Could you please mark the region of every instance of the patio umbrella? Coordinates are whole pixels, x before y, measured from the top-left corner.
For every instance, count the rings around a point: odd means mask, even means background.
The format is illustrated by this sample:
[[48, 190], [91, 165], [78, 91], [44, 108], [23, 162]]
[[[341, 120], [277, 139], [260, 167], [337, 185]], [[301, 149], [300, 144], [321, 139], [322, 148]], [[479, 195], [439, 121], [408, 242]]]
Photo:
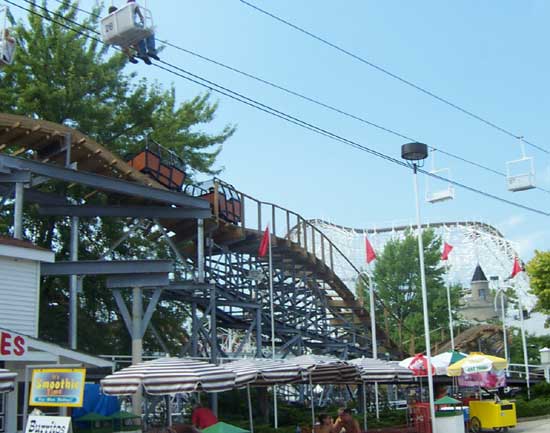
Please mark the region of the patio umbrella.
[[314, 384], [351, 384], [360, 382], [360, 375], [358, 367], [352, 364], [348, 361], [341, 360], [335, 357], [323, 355], [304, 355], [288, 359], [289, 361], [303, 367], [308, 370], [308, 381]]
[[507, 363], [506, 359], [485, 354], [478, 352], [474, 352], [463, 359], [449, 366], [448, 371], [449, 376], [458, 377], [458, 383], [462, 386], [496, 388], [506, 386], [506, 377], [503, 370], [507, 367]]
[[[362, 383], [363, 383], [363, 427], [366, 432], [367, 428], [366, 392], [365, 383], [391, 382], [412, 380], [413, 374], [411, 370], [401, 366], [397, 363], [370, 358], [361, 357], [350, 361], [350, 363], [358, 367]], [[376, 393], [376, 405], [378, 408], [378, 396]]]
[[202, 430], [203, 433], [248, 433], [249, 431], [233, 425], [222, 422], [219, 422], [211, 426]]
[[253, 419], [250, 386], [267, 386], [286, 383], [301, 380], [306, 372], [306, 368], [285, 360], [258, 358], [252, 359], [244, 359], [229, 363], [224, 365], [225, 368], [230, 370], [236, 374], [236, 387], [246, 386], [249, 412], [249, 417], [250, 431], [253, 433]]
[[[449, 351], [431, 357], [431, 361], [432, 369], [435, 375], [447, 375], [447, 369], [450, 365], [459, 361], [467, 356], [466, 354], [456, 351]], [[421, 353], [405, 359], [399, 362], [400, 366], [410, 369], [415, 376], [421, 376], [423, 377], [427, 376], [427, 357]]]
[[454, 363], [447, 368], [447, 374], [450, 376], [460, 376], [463, 374], [483, 373], [493, 370], [502, 370], [506, 368], [508, 364], [506, 359], [494, 356], [484, 354], [480, 352], [473, 352], [464, 358]]
[[294, 363], [304, 367], [308, 370], [308, 380], [310, 387], [312, 427], [315, 425], [315, 410], [313, 390], [313, 384], [355, 384], [361, 382], [359, 368], [347, 361], [344, 361], [332, 356], [314, 355], [304, 355], [288, 359]]
[[366, 383], [377, 382], [386, 382], [407, 381], [412, 379], [413, 372], [407, 368], [403, 367], [398, 363], [365, 357], [351, 360], [350, 363], [358, 367], [361, 381]]
[[130, 366], [104, 378], [101, 382], [103, 393], [110, 395], [127, 395], [134, 394], [142, 386], [147, 394], [158, 395], [164, 395], [196, 391], [215, 392], [230, 390], [235, 388], [235, 373], [222, 367], [205, 362], [179, 358], [161, 358], [155, 360], [141, 363]]
[[13, 373], [6, 369], [0, 369], [0, 394], [12, 391], [15, 389], [15, 380], [17, 376], [17, 373]]

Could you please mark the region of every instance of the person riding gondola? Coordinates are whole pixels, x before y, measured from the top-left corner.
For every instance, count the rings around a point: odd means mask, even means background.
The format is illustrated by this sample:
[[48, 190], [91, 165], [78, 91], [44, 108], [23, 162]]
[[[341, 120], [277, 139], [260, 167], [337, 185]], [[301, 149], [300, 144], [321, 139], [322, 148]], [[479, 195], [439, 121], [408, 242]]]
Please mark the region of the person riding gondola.
[[4, 29], [2, 37], [0, 39], [0, 52], [1, 56], [0, 61], [0, 66], [5, 65], [9, 65], [12, 63], [16, 46], [16, 40], [10, 34], [8, 29]]
[[[151, 64], [150, 57], [156, 60], [160, 60], [157, 53], [156, 46], [156, 42], [154, 33], [144, 39], [139, 41], [137, 44], [138, 57], [143, 60], [147, 64]], [[138, 6], [135, 10], [135, 24], [138, 26], [144, 26], [145, 19]], [[135, 3], [135, 0], [128, 0], [127, 3]]]

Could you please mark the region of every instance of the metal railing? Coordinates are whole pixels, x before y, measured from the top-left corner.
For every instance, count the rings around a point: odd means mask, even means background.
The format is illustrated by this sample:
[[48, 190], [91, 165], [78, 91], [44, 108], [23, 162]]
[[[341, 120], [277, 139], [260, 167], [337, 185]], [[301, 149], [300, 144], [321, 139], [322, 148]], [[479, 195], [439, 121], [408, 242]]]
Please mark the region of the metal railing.
[[238, 190], [231, 185], [217, 178], [197, 185], [186, 185], [184, 192], [189, 195], [204, 198], [211, 202], [215, 218], [229, 222], [241, 228], [244, 236], [247, 229], [263, 232], [269, 224], [272, 235], [278, 240], [285, 240], [289, 246], [296, 245], [305, 253], [318, 260], [340, 278], [353, 295], [356, 291], [355, 285], [361, 272], [327, 236], [309, 220], [295, 212], [273, 203], [259, 200]]

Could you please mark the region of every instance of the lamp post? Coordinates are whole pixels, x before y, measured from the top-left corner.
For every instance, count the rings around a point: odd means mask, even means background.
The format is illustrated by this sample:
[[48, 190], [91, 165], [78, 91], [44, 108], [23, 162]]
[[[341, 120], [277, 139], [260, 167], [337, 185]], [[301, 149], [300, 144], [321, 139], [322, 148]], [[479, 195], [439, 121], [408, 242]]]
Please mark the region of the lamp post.
[[426, 144], [415, 142], [402, 145], [401, 150], [401, 156], [413, 170], [413, 179], [415, 195], [417, 226], [418, 245], [419, 253], [423, 311], [426, 352], [427, 359], [429, 403], [431, 416], [432, 432], [436, 433], [434, 397], [434, 393], [431, 358], [431, 350], [428, 308], [424, 256], [420, 208], [418, 182], [418, 174], [417, 176], [418, 166], [428, 157], [428, 148]]
[[518, 298], [518, 304], [520, 316], [521, 332], [522, 337], [523, 353], [525, 370], [527, 391], [529, 401], [531, 397], [530, 388], [530, 379], [528, 359], [527, 346], [525, 330], [524, 318], [523, 311], [523, 307], [521, 299], [521, 294]]

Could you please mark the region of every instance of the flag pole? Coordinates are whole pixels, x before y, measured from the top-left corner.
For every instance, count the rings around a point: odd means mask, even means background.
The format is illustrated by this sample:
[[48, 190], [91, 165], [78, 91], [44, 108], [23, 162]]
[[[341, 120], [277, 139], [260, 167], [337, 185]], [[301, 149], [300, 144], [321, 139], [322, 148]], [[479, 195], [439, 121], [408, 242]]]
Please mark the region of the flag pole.
[[[365, 235], [366, 256], [367, 266], [367, 273], [369, 288], [369, 302], [371, 329], [372, 351], [372, 358], [378, 359], [376, 328], [375, 306], [374, 291], [374, 275], [371, 276], [371, 267], [370, 262], [376, 258], [376, 254], [370, 243], [366, 234]], [[379, 391], [378, 382], [375, 382], [375, 411], [377, 420], [380, 420], [379, 399], [378, 393]]]
[[[274, 306], [273, 279], [272, 247], [271, 230], [269, 224], [268, 226], [268, 247], [269, 269], [269, 282], [270, 304], [270, 312], [271, 332], [272, 358], [274, 361], [276, 355], [275, 334]], [[274, 384], [273, 388], [274, 410], [274, 428], [278, 430], [278, 418], [277, 395], [277, 388]]]
[[447, 277], [446, 285], [447, 297], [448, 306], [449, 320], [450, 337], [451, 341], [451, 347], [453, 353], [455, 350], [454, 334], [453, 323], [452, 310], [451, 295], [450, 284], [448, 259], [445, 264], [445, 266]]

